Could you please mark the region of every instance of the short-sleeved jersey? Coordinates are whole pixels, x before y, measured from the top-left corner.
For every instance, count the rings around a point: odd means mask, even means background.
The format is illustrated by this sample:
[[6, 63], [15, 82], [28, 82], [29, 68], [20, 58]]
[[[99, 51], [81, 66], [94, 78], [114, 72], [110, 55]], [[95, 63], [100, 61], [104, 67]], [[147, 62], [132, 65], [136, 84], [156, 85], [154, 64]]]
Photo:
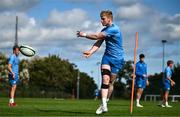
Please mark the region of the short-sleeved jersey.
[[17, 76], [19, 73], [19, 60], [18, 56], [17, 56], [14, 54], [10, 56], [9, 59], [8, 64], [11, 64], [12, 66], [12, 70]]
[[122, 42], [123, 44], [122, 39], [122, 35], [120, 30], [118, 26], [114, 24], [110, 25], [112, 26], [108, 26], [104, 28], [103, 28], [101, 32], [103, 32], [105, 35], [106, 48], [105, 53], [107, 55], [109, 55], [114, 58], [119, 59], [124, 59], [124, 52]]
[[147, 64], [144, 62], [139, 61], [139, 62], [136, 63], [136, 72], [135, 72], [136, 74], [136, 78], [144, 78], [143, 74], [144, 76], [144, 74], [147, 75]]
[[170, 67], [166, 67], [164, 73], [164, 83], [170, 83], [170, 81], [166, 78], [171, 78], [172, 77], [172, 73], [173, 73], [171, 68]]

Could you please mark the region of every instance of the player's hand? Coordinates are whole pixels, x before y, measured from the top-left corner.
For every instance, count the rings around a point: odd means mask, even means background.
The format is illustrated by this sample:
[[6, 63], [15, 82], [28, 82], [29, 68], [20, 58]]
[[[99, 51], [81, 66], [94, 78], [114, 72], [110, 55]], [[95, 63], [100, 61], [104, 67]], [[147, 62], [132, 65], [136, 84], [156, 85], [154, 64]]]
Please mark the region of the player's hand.
[[171, 82], [171, 86], [174, 86], [175, 84], [176, 83], [172, 80]]
[[149, 83], [150, 84], [148, 80], [146, 82], [147, 87], [148, 85], [149, 87]]
[[81, 31], [77, 31], [77, 37], [86, 37], [87, 35], [87, 34]]
[[83, 56], [87, 58], [91, 56], [92, 55], [91, 51], [85, 51], [83, 54]]
[[12, 79], [15, 79], [15, 75], [16, 74], [12, 73]]
[[135, 78], [136, 76], [137, 75], [133, 74], [132, 73], [131, 78]]

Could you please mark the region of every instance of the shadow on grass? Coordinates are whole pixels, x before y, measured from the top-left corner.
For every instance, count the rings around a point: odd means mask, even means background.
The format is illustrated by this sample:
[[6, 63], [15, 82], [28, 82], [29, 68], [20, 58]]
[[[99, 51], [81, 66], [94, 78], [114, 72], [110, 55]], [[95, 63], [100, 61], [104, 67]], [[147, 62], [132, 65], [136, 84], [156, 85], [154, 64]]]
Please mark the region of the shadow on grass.
[[38, 111], [43, 112], [55, 112], [64, 113], [66, 116], [66, 114], [77, 115], [95, 115], [95, 113], [91, 112], [83, 112], [77, 111], [63, 110], [58, 110], [44, 109], [37, 109]]

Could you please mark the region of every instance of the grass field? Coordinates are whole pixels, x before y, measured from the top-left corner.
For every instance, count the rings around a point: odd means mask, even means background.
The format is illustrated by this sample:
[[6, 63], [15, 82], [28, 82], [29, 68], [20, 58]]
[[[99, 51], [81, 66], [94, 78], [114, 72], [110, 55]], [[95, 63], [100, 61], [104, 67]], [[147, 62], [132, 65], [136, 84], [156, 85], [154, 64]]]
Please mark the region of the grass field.
[[[0, 116], [131, 116], [129, 113], [129, 103], [131, 103], [127, 100], [111, 100], [109, 103], [109, 112], [102, 115], [96, 115], [95, 112], [99, 103], [99, 101], [89, 100], [69, 100], [51, 99], [47, 99], [27, 98], [17, 98], [16, 101], [18, 105], [17, 107], [12, 108], [8, 107], [8, 99], [6, 98], [0, 98]], [[173, 108], [162, 108], [157, 106], [157, 103], [151, 102], [141, 102], [144, 106], [144, 108], [138, 108], [134, 107], [134, 111], [132, 115], [133, 116], [180, 116], [180, 102], [172, 103], [170, 104], [173, 105]]]

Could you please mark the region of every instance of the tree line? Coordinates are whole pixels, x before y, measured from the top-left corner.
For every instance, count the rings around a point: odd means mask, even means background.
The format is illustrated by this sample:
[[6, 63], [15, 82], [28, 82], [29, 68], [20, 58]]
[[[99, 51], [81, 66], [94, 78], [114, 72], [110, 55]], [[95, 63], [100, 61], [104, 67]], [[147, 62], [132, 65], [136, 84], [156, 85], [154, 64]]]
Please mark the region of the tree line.
[[[37, 56], [32, 59], [28, 60], [23, 59], [20, 63], [20, 80], [19, 85], [17, 91], [17, 97], [42, 97], [47, 98], [45, 97], [52, 98], [76, 98], [77, 87], [77, 83], [78, 71], [80, 78], [80, 98], [84, 99], [87, 98], [93, 98], [97, 87], [92, 77], [90, 77], [87, 73], [81, 72], [77, 69], [75, 64], [71, 63], [67, 60], [62, 59], [57, 55], [50, 55], [47, 57], [37, 57]], [[122, 70], [118, 73], [118, 77], [114, 85], [113, 98], [124, 98], [129, 99], [130, 97], [132, 80], [131, 76], [133, 72], [133, 61], [126, 61], [124, 66]], [[8, 82], [7, 59], [8, 59], [5, 55], [1, 54], [0, 57], [0, 86], [1, 96], [8, 96], [8, 90], [9, 86]], [[163, 77], [163, 73], [156, 73], [149, 77], [150, 85], [145, 89], [144, 94], [160, 94], [160, 84]], [[173, 71], [174, 71], [173, 75], [173, 79], [176, 83], [175, 87], [172, 88], [171, 94], [180, 94], [180, 80], [177, 79], [180, 78], [180, 64], [178, 63], [174, 65]]]
[[[20, 80], [17, 91], [16, 96], [23, 97], [35, 97], [62, 98], [76, 98], [77, 87], [76, 83], [77, 83], [78, 72], [79, 72], [80, 78], [80, 93], [79, 97], [82, 98], [93, 98], [94, 96], [94, 91], [97, 87], [92, 77], [91, 77], [87, 74], [83, 72], [81, 72], [77, 69], [75, 64], [71, 63], [67, 60], [61, 59], [59, 56], [55, 55], [50, 55], [47, 57], [34, 57], [33, 59], [29, 60], [21, 60], [20, 63]], [[0, 87], [2, 96], [8, 96], [8, 86], [9, 88], [8, 79], [7, 63], [7, 59], [4, 55], [0, 55], [0, 82], [1, 80]]]

